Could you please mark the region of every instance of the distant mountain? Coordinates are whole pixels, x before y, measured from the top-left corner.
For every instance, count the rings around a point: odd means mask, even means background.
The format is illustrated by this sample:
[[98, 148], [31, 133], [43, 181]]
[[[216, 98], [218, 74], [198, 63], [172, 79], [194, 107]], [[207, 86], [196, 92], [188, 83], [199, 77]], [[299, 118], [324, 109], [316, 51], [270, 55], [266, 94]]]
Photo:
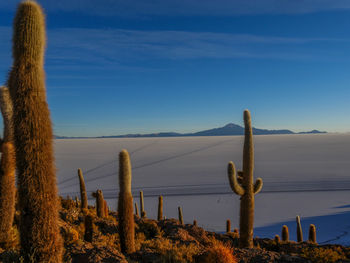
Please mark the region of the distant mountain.
[[[165, 132], [146, 134], [130, 134], [122, 135], [108, 136], [92, 137], [95, 138], [127, 138], [150, 137], [177, 137], [200, 136], [225, 136], [244, 135], [244, 129], [242, 126], [232, 123], [230, 123], [222, 127], [206, 130], [193, 133], [187, 133]], [[253, 134], [256, 135], [289, 134], [314, 134], [326, 133], [328, 132], [315, 130], [309, 131], [296, 133], [290, 130], [285, 129], [279, 130], [273, 130], [253, 128]], [[82, 139], [87, 138], [93, 138], [91, 137], [75, 137], [55, 136], [56, 139], [65, 139], [78, 138]]]

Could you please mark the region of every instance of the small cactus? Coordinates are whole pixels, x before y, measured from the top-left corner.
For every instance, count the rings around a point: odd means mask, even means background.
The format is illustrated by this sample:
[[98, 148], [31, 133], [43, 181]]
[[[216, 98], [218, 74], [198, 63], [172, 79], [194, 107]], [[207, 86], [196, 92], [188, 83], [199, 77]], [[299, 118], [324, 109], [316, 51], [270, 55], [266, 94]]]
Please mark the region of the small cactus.
[[178, 213], [179, 221], [181, 225], [184, 225], [184, 223], [182, 209], [181, 207], [178, 207]]
[[144, 209], [144, 200], [143, 191], [140, 191], [140, 208], [141, 218], [145, 218], [146, 217], [146, 213]]
[[280, 242], [280, 238], [279, 235], [275, 235], [274, 240], [276, 243], [277, 244], [281, 243]]
[[104, 218], [105, 216], [105, 205], [104, 201], [103, 194], [102, 190], [97, 190], [96, 195], [96, 208], [97, 216], [101, 218]]
[[310, 224], [309, 229], [309, 236], [308, 241], [311, 243], [315, 243], [315, 244], [317, 243], [316, 238], [316, 228], [314, 224]]
[[137, 204], [135, 201], [135, 214], [138, 218], [139, 217], [139, 213]]
[[6, 248], [7, 244], [11, 239], [11, 228], [13, 224], [15, 209], [16, 196], [15, 175], [15, 150], [13, 144], [13, 130], [12, 119], [13, 113], [12, 102], [10, 97], [9, 90], [5, 87], [0, 87], [0, 105], [4, 126], [4, 136], [2, 144], [0, 147], [2, 153], [0, 169], [0, 247]]
[[197, 220], [194, 220], [193, 223], [194, 226], [197, 226]]
[[229, 162], [228, 167], [228, 176], [231, 188], [237, 195], [241, 196], [240, 209], [240, 237], [239, 244], [241, 248], [253, 248], [253, 235], [254, 213], [254, 196], [261, 191], [263, 183], [262, 179], [258, 178], [254, 184], [253, 180], [254, 160], [254, 150], [252, 129], [250, 112], [245, 109], [244, 116], [245, 132], [243, 154], [243, 171], [239, 172], [237, 177], [234, 162]]
[[299, 215], [296, 217], [297, 229], [297, 241], [299, 242], [303, 242], [303, 235], [302, 228], [300, 220], [300, 216]]
[[231, 221], [228, 219], [226, 222], [226, 233], [230, 233], [231, 231]]
[[104, 216], [107, 217], [108, 217], [109, 213], [109, 210], [108, 205], [106, 200], [104, 200]]
[[287, 226], [285, 225], [283, 225], [282, 230], [282, 241], [285, 242], [289, 242], [289, 231]]
[[86, 190], [85, 183], [82, 171], [79, 167], [78, 172], [78, 174], [80, 186], [81, 202], [81, 209], [88, 209], [88, 205], [87, 196]]
[[125, 149], [119, 153], [119, 188], [120, 190], [118, 200], [118, 215], [119, 227], [120, 245], [122, 253], [129, 254], [135, 252], [135, 242], [134, 238], [135, 232], [133, 210], [133, 199], [131, 189], [131, 181], [132, 179], [130, 158], [128, 153]]
[[93, 216], [89, 214], [85, 216], [84, 223], [85, 228], [84, 235], [84, 240], [91, 243], [93, 240], [93, 236], [94, 230], [93, 226], [94, 226], [93, 220]]
[[158, 219], [157, 217], [158, 221], [159, 221], [163, 219], [163, 197], [161, 196], [159, 196], [158, 209]]

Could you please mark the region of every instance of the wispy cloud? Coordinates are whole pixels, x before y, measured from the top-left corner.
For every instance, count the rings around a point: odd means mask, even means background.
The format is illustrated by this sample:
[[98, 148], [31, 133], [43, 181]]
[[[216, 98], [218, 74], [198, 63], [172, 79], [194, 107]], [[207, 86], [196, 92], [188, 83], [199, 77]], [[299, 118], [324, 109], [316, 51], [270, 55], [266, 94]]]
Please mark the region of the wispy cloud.
[[[279, 37], [207, 32], [165, 31], [145, 31], [133, 30], [111, 29], [62, 28], [48, 30], [48, 41], [47, 64], [50, 69], [78, 70], [82, 68], [93, 68], [103, 70], [114, 69], [120, 67], [124, 68], [138, 66], [140, 61], [155, 60], [215, 59], [253, 58], [262, 59], [272, 59], [289, 60], [312, 59], [315, 54], [311, 54], [305, 46], [320, 43], [331, 43], [348, 41], [340, 39]], [[0, 33], [8, 43], [0, 42], [0, 57], [10, 61], [10, 49], [11, 29], [7, 27], [0, 27]]]
[[[346, 0], [220, 0], [216, 1], [210, 0], [152, 0], [148, 1], [142, 0], [73, 0], [39, 0], [46, 10], [50, 12], [64, 11], [69, 12], [75, 11], [89, 14], [105, 16], [118, 15], [116, 16], [163, 15], [230, 15], [253, 14], [295, 14], [334, 10], [339, 9], [350, 9], [350, 1]], [[13, 9], [20, 0], [13, 0], [9, 1], [0, 1], [0, 8], [7, 9]]]

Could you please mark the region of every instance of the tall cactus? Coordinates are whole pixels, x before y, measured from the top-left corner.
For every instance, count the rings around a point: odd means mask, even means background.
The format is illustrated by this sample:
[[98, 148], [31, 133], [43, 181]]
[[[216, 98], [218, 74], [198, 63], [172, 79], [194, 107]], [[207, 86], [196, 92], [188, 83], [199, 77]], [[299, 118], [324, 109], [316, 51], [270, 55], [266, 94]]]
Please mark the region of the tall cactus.
[[258, 178], [254, 184], [253, 180], [254, 160], [254, 150], [252, 129], [250, 112], [245, 109], [244, 116], [245, 132], [243, 154], [243, 171], [238, 173], [242, 176], [237, 177], [234, 162], [229, 162], [228, 167], [228, 176], [231, 188], [237, 195], [241, 196], [240, 211], [240, 247], [245, 248], [249, 248], [253, 247], [253, 235], [254, 213], [254, 195], [261, 191], [263, 183], [262, 179]]
[[13, 134], [12, 117], [13, 115], [12, 102], [10, 98], [9, 91], [6, 87], [0, 87], [0, 106], [3, 118], [4, 126], [3, 143], [1, 147], [2, 157], [1, 156], [0, 175], [0, 247], [6, 248], [8, 242], [11, 242], [11, 230], [14, 218], [15, 208], [15, 197], [16, 193], [15, 180], [15, 151], [13, 145]]
[[141, 218], [145, 218], [146, 217], [146, 213], [144, 209], [144, 198], [143, 191], [140, 191], [140, 212]]
[[297, 241], [299, 242], [303, 242], [303, 235], [302, 228], [300, 220], [300, 216], [298, 216], [300, 215], [296, 216], [297, 230]]
[[179, 221], [181, 225], [184, 225], [183, 214], [182, 209], [179, 205], [178, 210], [178, 215]]
[[159, 221], [163, 219], [163, 196], [159, 196], [158, 205], [158, 215], [157, 220]]
[[14, 22], [13, 45], [13, 64], [8, 81], [8, 85], [13, 103], [14, 113], [13, 118], [14, 136], [18, 174], [19, 205], [21, 210], [20, 238], [23, 258], [25, 262], [29, 262], [30, 255], [36, 263], [46, 262], [62, 262], [62, 241], [59, 230], [59, 201], [57, 191], [53, 149], [53, 135], [49, 109], [46, 99], [44, 64], [44, 55], [46, 43], [45, 22], [43, 11], [36, 2], [28, 0], [22, 2], [18, 7]]
[[119, 188], [120, 190], [118, 200], [118, 212], [119, 228], [120, 244], [122, 253], [129, 254], [135, 252], [135, 244], [134, 237], [135, 229], [134, 225], [133, 204], [133, 199], [131, 189], [131, 183], [132, 177], [131, 170], [131, 166], [129, 154], [126, 150], [122, 150], [119, 155]]
[[87, 193], [86, 190], [85, 183], [82, 171], [79, 167], [78, 172], [79, 182], [80, 186], [81, 202], [81, 207], [82, 211], [87, 211], [83, 209], [88, 209]]

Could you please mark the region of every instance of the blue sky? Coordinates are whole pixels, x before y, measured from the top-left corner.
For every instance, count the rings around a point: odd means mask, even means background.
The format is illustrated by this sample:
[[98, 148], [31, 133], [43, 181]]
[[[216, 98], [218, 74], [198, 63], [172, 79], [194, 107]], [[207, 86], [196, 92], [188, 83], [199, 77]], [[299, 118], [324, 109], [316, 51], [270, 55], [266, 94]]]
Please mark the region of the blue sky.
[[[230, 122], [242, 124], [242, 111], [247, 108], [251, 110], [254, 127], [275, 129], [286, 128], [296, 131], [316, 129], [334, 132], [349, 132], [350, 66], [350, 1], [346, 0], [261, 0], [257, 1], [247, 0], [173, 0], [127, 0], [40, 0], [47, 16], [48, 49], [46, 54], [47, 92], [56, 135], [90, 136], [167, 131], [187, 132], [222, 126]], [[4, 83], [12, 62], [11, 47], [12, 22], [18, 0], [0, 1], [0, 84]]]

